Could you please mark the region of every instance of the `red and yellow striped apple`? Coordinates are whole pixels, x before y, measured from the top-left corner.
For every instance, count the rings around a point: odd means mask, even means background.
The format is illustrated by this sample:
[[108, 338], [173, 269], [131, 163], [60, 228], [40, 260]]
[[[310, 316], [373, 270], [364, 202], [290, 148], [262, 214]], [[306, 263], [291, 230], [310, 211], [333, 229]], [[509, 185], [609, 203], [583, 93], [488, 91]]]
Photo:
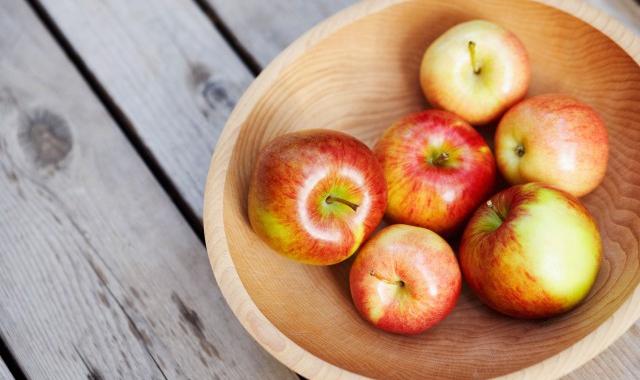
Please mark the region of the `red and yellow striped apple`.
[[303, 263], [319, 265], [328, 265], [340, 262], [351, 256], [376, 227], [383, 217], [387, 196], [385, 180], [380, 166], [370, 149], [355, 138], [341, 132], [325, 130], [309, 130], [281, 136], [270, 142], [260, 153], [255, 165], [249, 188], [248, 207], [249, 219], [255, 232], [276, 251], [285, 256]]
[[495, 135], [496, 158], [499, 170], [512, 185], [529, 182], [543, 182], [577, 196], [582, 196], [592, 191], [602, 182], [606, 171], [608, 156], [608, 138], [606, 129], [602, 120], [593, 108], [566, 95], [558, 94], [547, 94], [533, 97], [520, 102], [506, 113], [500, 122]]
[[420, 72], [420, 80], [424, 94], [431, 105], [456, 113], [470, 123], [476, 125], [485, 124], [497, 118], [513, 104], [524, 97], [529, 86], [531, 75], [530, 63], [524, 46], [514, 34], [495, 24], [482, 20], [474, 20], [457, 25], [445, 32], [428, 47], [423, 57]]
[[435, 325], [449, 314], [455, 305], [461, 290], [461, 274], [454, 254], [447, 242], [435, 233], [423, 228], [405, 225], [391, 225], [380, 231], [365, 244], [355, 259], [350, 272], [350, 285], [353, 301], [360, 315], [375, 326], [389, 332], [406, 335], [412, 335], [420, 333]]
[[497, 194], [478, 209], [471, 219], [462, 237], [459, 254], [460, 263], [463, 275], [470, 288], [490, 307], [509, 316], [524, 318], [547, 318], [569, 310], [585, 298], [595, 281], [600, 266], [602, 251], [600, 234], [592, 217], [577, 199], [569, 194], [540, 183], [529, 183], [512, 187]]
[[393, 222], [415, 225], [427, 228], [439, 233], [448, 233], [456, 230], [487, 196], [494, 184], [496, 170], [493, 155], [481, 135], [462, 119], [451, 113], [439, 110], [429, 110], [413, 114], [397, 122], [386, 130], [375, 146], [374, 151], [382, 165], [389, 192], [388, 199], [387, 215]]

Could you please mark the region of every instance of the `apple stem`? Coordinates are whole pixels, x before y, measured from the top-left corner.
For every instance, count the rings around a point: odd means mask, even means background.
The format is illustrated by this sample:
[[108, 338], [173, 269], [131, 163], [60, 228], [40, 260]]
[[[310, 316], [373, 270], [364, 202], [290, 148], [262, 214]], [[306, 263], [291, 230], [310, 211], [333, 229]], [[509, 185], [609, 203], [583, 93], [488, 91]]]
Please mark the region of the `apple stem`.
[[496, 214], [500, 219], [502, 221], [506, 220], [505, 219], [505, 218], [497, 209], [491, 200], [488, 200], [486, 203], [487, 207], [489, 208], [496, 213]]
[[325, 200], [327, 204], [332, 204], [333, 202], [337, 202], [345, 205], [349, 207], [354, 211], [356, 211], [359, 206], [359, 205], [343, 199], [329, 195]]
[[446, 152], [441, 152], [434, 160], [433, 158], [432, 164], [436, 166], [442, 166], [449, 158], [449, 154]]
[[481, 70], [481, 67], [477, 66], [476, 57], [476, 46], [475, 42], [471, 41], [468, 42], [468, 47], [470, 55], [472, 69], [475, 74], [480, 74]]
[[381, 276], [372, 270], [369, 274], [377, 279], [392, 285], [396, 285], [402, 287], [406, 286], [405, 285], [404, 281], [401, 280], [395, 281], [385, 278]]
[[518, 157], [522, 157], [524, 155], [525, 151], [524, 146], [520, 144], [518, 145], [517, 145], [515, 149], [515, 153], [516, 153]]

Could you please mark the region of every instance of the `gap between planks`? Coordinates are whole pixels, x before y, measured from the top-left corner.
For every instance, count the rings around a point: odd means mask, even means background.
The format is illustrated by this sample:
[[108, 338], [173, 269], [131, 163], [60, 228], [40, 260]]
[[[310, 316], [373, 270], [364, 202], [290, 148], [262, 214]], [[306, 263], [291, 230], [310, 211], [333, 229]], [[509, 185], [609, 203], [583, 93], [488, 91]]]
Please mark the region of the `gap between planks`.
[[211, 5], [205, 0], [193, 0], [194, 2], [213, 24], [220, 34], [240, 60], [244, 63], [253, 75], [254, 77], [258, 76], [262, 69], [256, 58], [251, 53], [240, 41], [234, 34], [232, 30], [226, 24]]
[[[103, 105], [112, 119], [117, 125], [158, 182], [176, 206], [195, 234], [204, 246], [204, 239], [201, 219], [188, 204], [179, 192], [174, 183], [156, 159], [150, 149], [143, 141], [127, 116], [112, 98], [88, 67], [69, 41], [38, 0], [25, 0], [29, 5], [68, 59], [78, 71], [91, 90]], [[205, 14], [233, 51], [254, 76], [258, 75], [261, 70], [260, 66], [249, 52], [242, 46], [229, 29], [210, 6], [201, 0], [193, 0], [199, 9]], [[12, 376], [16, 379], [26, 379], [26, 375], [14, 356], [0, 336], [0, 352], [5, 363]]]
[[[213, 281], [202, 245], [183, 222], [180, 214], [128, 141], [79, 73], [26, 2], [4, 2], [0, 14], [6, 16], [1, 44], [10, 50], [0, 63], [11, 75], [3, 80], [0, 104], [3, 108], [3, 135], [0, 142], [2, 180], [12, 191], [4, 192], [2, 207], [15, 222], [12, 228], [2, 229], [2, 251], [11, 252], [13, 248], [24, 255], [3, 255], [3, 290], [9, 293], [7, 307], [0, 309], [9, 316], [2, 320], [3, 334], [27, 374], [54, 377], [56, 373], [63, 379], [70, 374], [95, 373], [147, 373], [146, 378], [163, 378], [144, 348], [154, 347], [154, 357], [172, 379], [177, 375], [215, 373], [240, 376], [265, 370], [264, 377], [285, 378], [290, 372], [270, 358], [242, 333], [240, 325], [227, 308]], [[81, 352], [89, 366], [83, 365], [76, 351]], [[111, 351], [124, 346], [121, 357]], [[193, 5], [188, 12], [200, 14]], [[212, 342], [225, 349], [218, 352]]]
[[[15, 357], [6, 344], [4, 337], [0, 333], [0, 380], [4, 380], [6, 378], [7, 380], [11, 379], [10, 375], [16, 380], [26, 380], [26, 376]], [[9, 374], [5, 373], [9, 371]]]

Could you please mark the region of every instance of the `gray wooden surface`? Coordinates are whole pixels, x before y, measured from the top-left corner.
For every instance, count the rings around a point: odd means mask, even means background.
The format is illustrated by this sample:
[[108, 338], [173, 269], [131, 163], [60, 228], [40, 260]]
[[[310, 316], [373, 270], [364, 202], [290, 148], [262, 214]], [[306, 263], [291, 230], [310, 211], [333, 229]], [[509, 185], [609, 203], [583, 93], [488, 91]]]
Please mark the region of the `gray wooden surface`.
[[293, 378], [292, 374], [269, 356], [250, 339], [227, 308], [214, 282], [204, 247], [61, 50], [25, 3], [21, 1], [0, 1], [0, 189], [0, 205], [3, 221], [0, 231], [0, 329], [7, 345], [28, 377], [33, 379], [112, 378], [249, 378], [260, 372], [260, 378]]
[[153, 0], [153, 7], [146, 1], [117, 0], [103, 1], [69, 0], [41, 0], [42, 5], [85, 64], [125, 117], [128, 125], [141, 139], [196, 215], [201, 216], [204, 183], [214, 145], [227, 117], [241, 94], [251, 81], [252, 76], [197, 5], [189, 0]]
[[350, 5], [355, 4], [357, 0], [278, 0], [274, 1], [252, 0], [231, 1], [227, 0], [203, 0], [213, 9], [242, 45], [260, 66], [264, 67], [281, 51], [298, 37], [316, 24]]
[[[203, 246], [182, 215], [198, 230], [204, 181], [216, 139], [232, 107], [254, 76], [250, 72], [264, 66], [295, 38], [321, 20], [354, 2], [350, 0], [156, 0], [149, 2], [138, 0], [0, 0], [0, 190], [0, 214], [12, 223], [0, 225], [0, 334], [28, 378], [224, 378], [294, 378], [293, 374], [259, 348], [234, 319], [214, 283]], [[567, 377], [575, 379], [640, 379], [640, 323], [636, 325], [612, 347]], [[640, 10], [632, 0], [588, 0], [640, 31]], [[29, 8], [36, 3], [48, 23], [47, 28]], [[88, 82], [100, 95], [93, 95]], [[53, 41], [52, 31], [62, 45]]]
[[0, 360], [0, 380], [13, 380], [14, 378], [2, 360]]

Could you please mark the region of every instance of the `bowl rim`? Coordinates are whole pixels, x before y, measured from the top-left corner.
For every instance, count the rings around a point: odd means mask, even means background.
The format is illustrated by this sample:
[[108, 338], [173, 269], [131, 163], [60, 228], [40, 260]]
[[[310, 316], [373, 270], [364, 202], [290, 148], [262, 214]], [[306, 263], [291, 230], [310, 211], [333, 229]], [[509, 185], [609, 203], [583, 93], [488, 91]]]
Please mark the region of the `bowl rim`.
[[[205, 239], [209, 258], [216, 281], [229, 307], [245, 329], [265, 350], [292, 370], [308, 378], [351, 379], [362, 379], [366, 377], [336, 366], [316, 356], [297, 344], [275, 327], [259, 309], [244, 287], [229, 252], [223, 216], [224, 196], [230, 159], [236, 144], [240, 129], [256, 104], [262, 96], [280, 76], [283, 70], [309, 49], [340, 29], [360, 19], [394, 5], [408, 2], [413, 0], [370, 0], [357, 3], [335, 14], [306, 32], [284, 50], [265, 68], [244, 93], [233, 110], [220, 136], [210, 163], [205, 189], [203, 215]], [[606, 320], [585, 337], [558, 353], [542, 361], [500, 377], [504, 379], [519, 378], [560, 377], [581, 366], [606, 348], [631, 327], [640, 317], [640, 285], [638, 285], [623, 304]], [[617, 20], [579, 0], [526, 0], [549, 6], [584, 21], [601, 32], [619, 46], [640, 66], [640, 37]]]

